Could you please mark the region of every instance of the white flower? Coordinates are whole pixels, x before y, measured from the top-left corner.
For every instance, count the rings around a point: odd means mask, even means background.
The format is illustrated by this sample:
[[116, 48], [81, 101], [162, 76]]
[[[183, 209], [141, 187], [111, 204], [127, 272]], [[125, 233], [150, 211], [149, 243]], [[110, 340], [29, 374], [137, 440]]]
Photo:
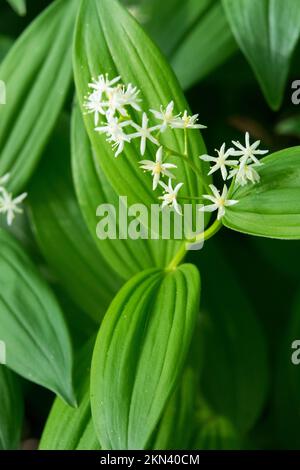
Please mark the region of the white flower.
[[175, 116], [174, 115], [173, 113], [174, 109], [174, 103], [172, 100], [167, 106], [164, 110], [163, 106], [160, 107], [160, 111], [158, 111], [151, 109], [150, 110], [157, 120], [161, 120], [162, 122], [161, 124], [156, 126], [156, 128], [163, 132], [172, 124], [173, 120], [179, 118], [179, 115]]
[[121, 77], [120, 76], [113, 78], [115, 79], [109, 80], [108, 74], [104, 74], [106, 75], [99, 75], [97, 79], [93, 79], [93, 82], [88, 84], [89, 87], [93, 89], [98, 93], [100, 101], [102, 99], [102, 95], [105, 93], [106, 94], [112, 90], [116, 84], [120, 81]]
[[113, 150], [116, 150], [115, 157], [116, 157], [123, 151], [125, 142], [130, 142], [131, 139], [129, 135], [125, 134], [123, 128], [129, 125], [133, 125], [131, 121], [126, 121], [120, 122], [117, 117], [108, 116], [108, 120], [105, 126], [98, 127], [94, 129], [100, 133], [104, 133], [108, 136], [107, 141], [112, 144]]
[[224, 185], [222, 195], [215, 186], [211, 184], [210, 188], [213, 194], [214, 195], [203, 195], [203, 198], [211, 201], [214, 204], [200, 207], [200, 211], [208, 212], [212, 212], [218, 210], [217, 220], [219, 220], [224, 216], [225, 212], [225, 207], [234, 205], [239, 202], [236, 200], [227, 200], [228, 189], [226, 185]]
[[174, 118], [171, 122], [171, 126], [172, 128], [191, 129], [198, 129], [205, 128], [207, 127], [200, 124], [197, 124], [199, 114], [196, 114], [190, 117], [188, 114], [186, 110], [183, 115], [184, 116], [178, 116]]
[[240, 160], [245, 160], [247, 164], [250, 160], [251, 161], [255, 163], [260, 164], [259, 160], [254, 156], [257, 155], [262, 155], [268, 153], [268, 151], [266, 150], [257, 150], [257, 149], [260, 144], [260, 140], [257, 141], [250, 145], [250, 137], [248, 132], [246, 132], [245, 137], [245, 146], [243, 146], [240, 142], [236, 141], [232, 141], [232, 143], [240, 150], [234, 150], [233, 156], [241, 156]]
[[120, 86], [114, 88], [107, 92], [107, 101], [103, 101], [102, 106], [106, 108], [106, 113], [107, 117], [113, 117], [117, 111], [123, 116], [127, 116], [127, 112], [125, 108], [126, 104], [123, 97], [123, 88], [120, 84]]
[[87, 110], [87, 114], [94, 113], [94, 120], [95, 126], [97, 126], [99, 122], [99, 116], [101, 115], [105, 115], [105, 112], [103, 104], [101, 101], [101, 98], [99, 92], [94, 92], [90, 94], [89, 94], [84, 104], [84, 108]]
[[12, 194], [9, 193], [5, 191], [2, 191], [0, 197], [0, 213], [6, 214], [7, 216], [7, 225], [11, 225], [17, 213], [22, 213], [23, 211], [22, 209], [17, 206], [27, 197], [27, 193], [24, 193], [14, 199], [13, 198]]
[[151, 141], [151, 142], [156, 145], [160, 145], [156, 138], [152, 137], [152, 132], [156, 129], [152, 127], [150, 128], [149, 129], [148, 124], [149, 120], [147, 114], [143, 112], [142, 125], [142, 126], [137, 125], [136, 123], [132, 122], [132, 126], [137, 130], [137, 132], [130, 135], [131, 139], [140, 137], [141, 138], [140, 151], [142, 156], [145, 154], [146, 146], [147, 139]]
[[236, 183], [240, 184], [242, 186], [246, 185], [250, 180], [253, 184], [260, 182], [260, 176], [256, 170], [254, 169], [254, 165], [250, 165], [246, 162], [242, 162], [238, 168], [232, 170], [229, 175], [229, 178], [236, 177]]
[[140, 90], [139, 90], [131, 84], [129, 84], [126, 89], [124, 86], [122, 89], [122, 98], [123, 106], [130, 106], [137, 111], [141, 111], [141, 108], [138, 103], [142, 101], [138, 96], [140, 94]]
[[226, 166], [233, 166], [238, 164], [238, 160], [228, 160], [228, 157], [232, 156], [232, 153], [233, 149], [231, 148], [226, 151], [225, 150], [225, 144], [224, 142], [222, 146], [221, 146], [220, 150], [215, 149], [216, 153], [217, 151], [218, 157], [214, 157], [207, 155], [203, 155], [199, 157], [202, 160], [208, 162], [213, 162], [215, 163], [211, 168], [210, 172], [207, 174], [210, 175], [217, 171], [217, 170], [221, 170], [221, 172], [223, 180], [226, 180], [228, 172]]
[[163, 200], [162, 207], [163, 208], [166, 206], [172, 206], [179, 215], [182, 215], [182, 212], [177, 200], [178, 193], [180, 189], [183, 185], [183, 183], [181, 183], [177, 184], [175, 188], [173, 190], [171, 179], [169, 179], [168, 186], [164, 183], [162, 182], [158, 183], [163, 187], [164, 191], [165, 194], [162, 196], [158, 198], [162, 200]]
[[166, 163], [162, 163], [163, 151], [163, 147], [160, 147], [156, 154], [156, 161], [144, 160], [140, 161], [141, 168], [147, 171], [151, 171], [153, 176], [153, 191], [157, 188], [161, 175], [166, 176], [170, 178], [176, 177], [168, 170], [172, 168], [177, 168], [176, 164]]

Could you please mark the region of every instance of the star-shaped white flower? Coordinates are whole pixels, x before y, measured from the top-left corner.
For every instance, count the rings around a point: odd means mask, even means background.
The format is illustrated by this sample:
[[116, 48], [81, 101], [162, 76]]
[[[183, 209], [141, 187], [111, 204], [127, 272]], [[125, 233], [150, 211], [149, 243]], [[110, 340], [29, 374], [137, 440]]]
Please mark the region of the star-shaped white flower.
[[130, 135], [132, 139], [141, 137], [140, 150], [142, 156], [145, 154], [147, 139], [151, 141], [151, 142], [156, 145], [160, 145], [156, 138], [152, 135], [152, 132], [156, 130], [154, 127], [149, 127], [148, 125], [149, 121], [148, 117], [146, 113], [143, 113], [142, 123], [142, 127], [133, 122], [132, 123], [131, 125], [137, 130], [137, 132]]
[[139, 104], [142, 100], [137, 96], [140, 94], [140, 89], [139, 91], [137, 87], [134, 87], [131, 83], [127, 85], [127, 88], [123, 86], [122, 93], [122, 97], [121, 97], [123, 104], [123, 106], [130, 106], [137, 111], [141, 111], [141, 108]]
[[95, 126], [97, 126], [99, 122], [99, 116], [101, 115], [105, 115], [106, 111], [104, 110], [104, 106], [101, 100], [101, 96], [100, 96], [99, 92], [96, 91], [90, 94], [89, 94], [85, 101], [83, 107], [87, 110], [86, 113], [88, 114], [93, 113], [94, 115], [94, 120]]
[[127, 116], [127, 112], [125, 107], [126, 105], [123, 95], [123, 88], [121, 85], [114, 88], [107, 92], [107, 101], [103, 101], [102, 104], [103, 107], [106, 108], [106, 116], [109, 117], [113, 117], [117, 111], [124, 117]]
[[7, 223], [10, 227], [14, 219], [16, 214], [21, 213], [24, 211], [22, 209], [17, 206], [22, 203], [25, 198], [27, 197], [27, 193], [24, 193], [19, 196], [15, 198], [13, 198], [12, 194], [11, 194], [6, 191], [1, 191], [0, 196], [0, 213], [5, 214], [6, 214], [7, 218]]
[[131, 120], [120, 122], [117, 117], [108, 116], [108, 121], [102, 126], [95, 128], [95, 130], [101, 133], [104, 133], [108, 136], [107, 141], [112, 144], [113, 150], [116, 151], [115, 156], [116, 157], [122, 152], [124, 148], [125, 142], [131, 142], [131, 137], [124, 132], [124, 127], [132, 124]]
[[170, 169], [178, 168], [175, 164], [167, 163], [162, 163], [163, 155], [163, 147], [160, 147], [156, 154], [156, 161], [147, 160], [143, 160], [139, 162], [143, 170], [147, 171], [151, 171], [153, 178], [153, 191], [157, 188], [161, 175], [166, 176], [170, 178], [176, 178], [169, 170]]
[[249, 181], [253, 183], [254, 184], [258, 183], [260, 180], [260, 176], [256, 170], [254, 168], [255, 164], [249, 165], [249, 164], [245, 162], [241, 162], [241, 163], [239, 167], [234, 169], [230, 172], [228, 180], [230, 178], [236, 177], [236, 183], [240, 184], [242, 186], [246, 185]]
[[259, 160], [257, 159], [255, 155], [262, 155], [268, 153], [268, 151], [266, 150], [259, 150], [257, 149], [260, 144], [260, 140], [257, 141], [252, 144], [250, 144], [250, 139], [249, 132], [246, 132], [245, 137], [245, 146], [244, 146], [238, 141], [232, 141], [232, 143], [240, 150], [234, 150], [233, 155], [235, 156], [239, 156], [241, 160], [245, 160], [247, 163], [252, 161], [253, 162], [257, 164], [260, 164]]
[[228, 193], [228, 189], [226, 185], [224, 185], [222, 195], [215, 186], [211, 184], [210, 188], [213, 194], [211, 195], [203, 195], [203, 198], [211, 201], [213, 204], [201, 207], [199, 211], [208, 212], [212, 212], [216, 210], [218, 211], [217, 218], [219, 221], [225, 214], [225, 207], [235, 205], [240, 201], [234, 200], [228, 200], [227, 197]]
[[164, 195], [158, 198], [163, 201], [162, 206], [162, 208], [169, 206], [173, 207], [178, 214], [182, 216], [182, 212], [180, 206], [177, 201], [178, 192], [183, 185], [183, 183], [181, 183], [177, 184], [175, 188], [172, 187], [172, 182], [170, 178], [167, 186], [164, 182], [162, 182], [158, 183], [163, 187], [164, 191]]
[[206, 126], [197, 123], [199, 115], [197, 114], [190, 116], [186, 110], [182, 116], [178, 116], [173, 119], [170, 124], [172, 128], [189, 129], [199, 129], [206, 128]]
[[150, 109], [151, 112], [157, 120], [161, 121], [163, 122], [155, 127], [162, 132], [164, 132], [170, 125], [170, 128], [173, 121], [173, 120], [179, 118], [179, 115], [175, 116], [174, 115], [174, 103], [172, 100], [167, 106], [166, 108], [160, 107], [160, 111], [155, 111], [157, 110]]
[[203, 155], [199, 157], [202, 160], [208, 162], [213, 162], [215, 163], [211, 168], [208, 174], [209, 175], [210, 175], [219, 170], [221, 171], [222, 177], [224, 181], [226, 180], [228, 173], [226, 166], [233, 166], [238, 164], [238, 160], [228, 160], [229, 157], [232, 156], [233, 148], [229, 148], [226, 152], [225, 149], [225, 143], [223, 143], [223, 144], [220, 149], [220, 150], [215, 149], [218, 155], [218, 157], [214, 157], [207, 155]]
[[121, 77], [119, 76], [116, 77], [111, 80], [110, 81], [109, 76], [108, 74], [102, 75], [104, 74], [100, 75], [99, 75], [97, 79], [93, 79], [92, 83], [89, 83], [88, 86], [97, 92], [101, 101], [102, 97], [103, 96], [101, 95], [106, 94], [114, 88], [116, 84], [120, 81]]

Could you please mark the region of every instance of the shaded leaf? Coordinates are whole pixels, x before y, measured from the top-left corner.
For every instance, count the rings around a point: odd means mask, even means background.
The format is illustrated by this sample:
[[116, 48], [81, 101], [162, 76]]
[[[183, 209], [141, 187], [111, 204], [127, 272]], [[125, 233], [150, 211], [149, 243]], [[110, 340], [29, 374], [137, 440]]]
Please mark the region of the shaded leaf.
[[0, 400], [1, 404], [0, 423], [0, 450], [10, 450], [17, 449], [20, 443], [23, 417], [23, 399], [17, 379], [17, 377], [3, 365], [0, 364]]
[[10, 172], [12, 177], [9, 185], [10, 191], [19, 192], [26, 184], [34, 169], [61, 110], [72, 79], [71, 48], [75, 17], [79, 0], [58, 0], [52, 4], [31, 24], [14, 44], [0, 66], [0, 78], [6, 83], [7, 101], [6, 105], [0, 108], [1, 127], [0, 132], [0, 175]]
[[293, 115], [280, 121], [276, 127], [276, 131], [278, 134], [283, 135], [294, 136], [300, 138], [300, 115]]
[[100, 322], [110, 302], [120, 285], [119, 278], [109, 267], [97, 249], [95, 244], [86, 227], [75, 197], [70, 170], [70, 146], [68, 138], [69, 128], [67, 120], [55, 132], [48, 146], [41, 164], [33, 179], [29, 189], [29, 200], [34, 231], [43, 255], [74, 302], [95, 321]]
[[21, 16], [27, 15], [26, 14], [26, 1], [24, 0], [7, 0], [8, 2], [17, 13]]
[[[221, 3], [217, 2], [210, 2], [210, 8], [206, 9], [204, 13], [189, 32], [181, 43], [177, 46], [172, 55], [170, 61], [181, 85], [184, 89], [188, 88], [194, 84], [223, 63], [237, 51], [237, 46], [230, 29], [223, 9]], [[198, 1], [199, 5], [203, 3]]]
[[39, 448], [42, 450], [99, 450], [100, 446], [94, 428], [91, 415], [89, 386], [90, 380], [90, 364], [94, 341], [93, 337], [75, 358], [75, 384], [78, 395], [78, 408], [75, 409], [66, 404], [59, 398], [56, 399], [53, 405], [43, 432]]
[[227, 417], [240, 432], [247, 432], [255, 424], [259, 417], [266, 399], [268, 388], [268, 371], [266, 343], [261, 326], [256, 317], [237, 277], [230, 267], [230, 263], [221, 247], [215, 241], [208, 241], [199, 255], [199, 264], [203, 272], [203, 310], [202, 327], [206, 326], [206, 330], [203, 334], [205, 343], [203, 369], [201, 381], [201, 387], [202, 393], [215, 415]]

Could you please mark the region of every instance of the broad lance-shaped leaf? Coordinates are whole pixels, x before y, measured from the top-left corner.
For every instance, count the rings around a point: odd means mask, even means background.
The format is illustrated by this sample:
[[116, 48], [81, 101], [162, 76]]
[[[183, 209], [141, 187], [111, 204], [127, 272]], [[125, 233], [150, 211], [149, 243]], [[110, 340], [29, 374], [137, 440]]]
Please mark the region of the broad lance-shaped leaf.
[[197, 410], [194, 419], [195, 422], [194, 437], [191, 448], [199, 450], [238, 450], [241, 446], [241, 439], [237, 431], [229, 420], [223, 416], [214, 413], [202, 397], [203, 396], [198, 396]]
[[23, 399], [17, 377], [5, 366], [0, 364], [0, 401], [1, 405], [0, 422], [0, 450], [13, 450], [18, 448], [20, 443], [23, 417]]
[[26, 1], [24, 0], [7, 0], [8, 2], [12, 7], [20, 16], [24, 16], [26, 13]]
[[19, 192], [26, 184], [35, 167], [63, 105], [71, 82], [72, 75], [71, 52], [74, 24], [79, 0], [57, 0], [30, 25], [16, 42], [0, 66], [0, 77], [6, 86], [7, 104], [0, 107], [0, 175], [11, 172], [10, 191]]
[[[119, 199], [105, 176], [100, 165], [93, 152], [78, 108], [74, 108], [72, 122], [72, 158], [73, 176], [78, 200], [84, 217], [92, 235], [102, 255], [110, 266], [124, 279], [128, 279], [134, 274], [142, 270], [152, 267], [166, 267], [171, 260], [182, 242], [168, 240], [124, 239], [120, 239], [118, 233], [120, 228], [119, 219]], [[105, 239], [101, 240], [96, 236], [97, 224], [102, 220], [97, 215], [97, 207], [103, 204], [111, 204], [116, 212], [116, 239]]]
[[120, 281], [116, 273], [110, 269], [98, 250], [85, 225], [74, 192], [70, 169], [69, 120], [61, 122], [47, 148], [40, 166], [34, 177], [29, 189], [29, 199], [34, 232], [42, 252], [63, 286], [75, 303], [95, 321], [100, 322], [110, 302], [120, 286]]
[[299, 355], [300, 321], [300, 291], [298, 291], [295, 301], [292, 306], [292, 309], [286, 330], [283, 333], [282, 341], [279, 346], [278, 363], [276, 378], [275, 409], [276, 430], [282, 446], [286, 449], [299, 449], [299, 436], [298, 432], [300, 423], [300, 399], [299, 394], [300, 382]]
[[69, 336], [61, 310], [55, 298], [49, 288], [41, 278], [33, 265], [18, 243], [7, 233], [0, 228], [0, 282], [1, 286], [0, 297], [0, 338], [6, 345], [6, 358], [8, 367], [29, 380], [39, 384], [53, 391], [69, 403], [74, 404], [75, 400], [72, 382], [73, 355]]
[[90, 366], [95, 337], [89, 341], [75, 357], [74, 364], [75, 386], [78, 397], [78, 408], [74, 409], [65, 403], [59, 398], [56, 398], [49, 415], [42, 436], [39, 448], [42, 450], [99, 450], [100, 446], [96, 434], [92, 420], [90, 402]]
[[170, 61], [182, 87], [186, 89], [190, 87], [209, 73], [222, 64], [238, 50], [237, 45], [227, 21], [224, 11], [220, 2], [213, 1], [196, 22], [193, 27], [174, 51], [170, 57]]
[[[88, 85], [92, 77], [96, 77], [100, 74], [108, 73], [111, 78], [120, 75], [124, 84], [131, 83], [141, 89], [142, 107], [150, 115], [149, 109], [159, 109], [161, 105], [165, 106], [173, 99], [176, 112], [184, 111], [188, 106], [173, 72], [160, 52], [133, 17], [115, 0], [84, 0], [81, 5], [77, 23], [74, 50], [74, 69], [78, 100], [84, 113], [84, 98], [89, 90]], [[157, 194], [152, 191], [152, 179], [149, 173], [143, 173], [137, 163], [141, 159], [139, 138], [126, 145], [120, 158], [115, 158], [111, 146], [106, 140], [106, 136], [95, 132], [94, 118], [92, 114], [84, 114], [84, 120], [96, 157], [117, 194], [128, 196], [128, 204], [141, 203], [148, 205], [158, 203]], [[195, 175], [187, 163], [177, 157], [172, 157], [169, 161], [178, 165], [174, 173], [178, 181], [184, 183], [181, 195], [198, 196], [202, 193], [203, 183]], [[205, 153], [205, 147], [198, 131], [191, 129], [188, 133], [188, 142], [190, 157], [201, 171], [200, 154]], [[161, 139], [164, 144], [179, 152], [184, 150], [184, 132], [170, 130], [162, 135]], [[144, 159], [154, 160], [157, 147], [150, 143], [147, 148]], [[133, 112], [134, 121], [141, 122], [141, 113]]]
[[282, 239], [300, 239], [300, 147], [293, 147], [279, 151], [260, 160], [264, 164], [256, 168], [261, 178], [260, 182], [256, 185], [248, 184], [243, 187], [239, 187], [233, 191], [230, 198], [240, 201], [236, 205], [227, 208], [225, 216], [223, 220], [224, 225], [235, 230], [253, 235]]
[[148, 446], [169, 398], [177, 385], [187, 356], [199, 308], [199, 273], [193, 265], [182, 265], [176, 270], [166, 273], [157, 269], [147, 270], [135, 276], [120, 291], [112, 303], [99, 330], [93, 356], [91, 374], [91, 400], [93, 420], [101, 446], [105, 449], [144, 449]]
[[279, 108], [282, 101], [292, 55], [299, 38], [300, 30], [300, 13], [299, 4], [293, 0], [286, 0], [283, 5], [281, 0], [222, 0], [229, 23], [237, 42], [253, 69], [259, 82], [265, 97], [271, 107], [275, 110]]

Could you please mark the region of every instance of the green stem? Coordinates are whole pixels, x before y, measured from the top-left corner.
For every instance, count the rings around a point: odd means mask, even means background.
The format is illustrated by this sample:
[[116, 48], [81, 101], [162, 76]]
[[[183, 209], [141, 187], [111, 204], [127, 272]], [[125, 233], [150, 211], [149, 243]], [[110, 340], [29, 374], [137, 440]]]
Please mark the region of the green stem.
[[188, 148], [188, 137], [187, 130], [185, 127], [184, 132], [184, 154], [187, 158], [189, 153]]
[[195, 237], [194, 241], [188, 242], [185, 241], [180, 247], [180, 248], [174, 257], [168, 265], [167, 270], [174, 270], [182, 261], [186, 255], [188, 250], [186, 246], [187, 244], [191, 246], [197, 243], [206, 241], [211, 238], [221, 229], [223, 225], [221, 221], [216, 219], [214, 223], [207, 229], [203, 232], [199, 234]]

